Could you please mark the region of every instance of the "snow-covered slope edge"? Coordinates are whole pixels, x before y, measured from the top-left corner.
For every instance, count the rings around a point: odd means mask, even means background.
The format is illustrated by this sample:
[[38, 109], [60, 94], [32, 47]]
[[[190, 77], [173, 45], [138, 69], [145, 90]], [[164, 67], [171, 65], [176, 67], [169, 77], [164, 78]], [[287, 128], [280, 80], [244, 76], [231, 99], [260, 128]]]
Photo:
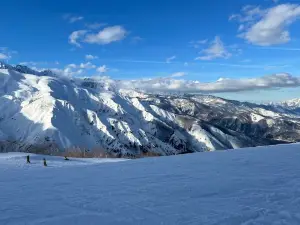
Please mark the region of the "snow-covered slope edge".
[[[143, 154], [149, 152], [161, 155], [167, 155], [203, 151], [246, 147], [279, 143], [287, 141], [294, 141], [299, 139], [299, 118], [296, 113], [279, 111], [274, 108], [225, 100], [220, 98], [209, 96], [165, 96], [141, 93], [133, 90], [122, 90], [113, 83], [108, 83], [104, 80], [84, 79], [72, 79], [56, 76], [52, 73], [33, 72], [25, 67], [16, 67], [2, 66], [0, 70], [0, 134], [1, 146], [0, 151], [29, 151], [33, 152], [60, 151], [77, 148], [86, 149], [93, 151], [103, 150], [119, 156]], [[292, 125], [294, 133], [290, 133]]]

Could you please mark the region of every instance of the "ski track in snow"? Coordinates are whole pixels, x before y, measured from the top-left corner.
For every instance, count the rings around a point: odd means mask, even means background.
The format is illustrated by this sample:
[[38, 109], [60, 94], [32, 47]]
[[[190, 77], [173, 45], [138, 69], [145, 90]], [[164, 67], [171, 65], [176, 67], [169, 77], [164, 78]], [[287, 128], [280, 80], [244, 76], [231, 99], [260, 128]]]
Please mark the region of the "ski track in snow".
[[122, 161], [117, 159], [73, 159], [63, 162], [63, 158], [46, 156], [49, 167], [43, 167], [41, 159], [45, 156], [31, 155], [32, 165], [25, 164], [25, 153], [8, 153], [0, 154], [0, 225], [39, 224], [47, 225], [60, 224], [148, 224], [193, 224], [218, 225], [222, 224], [237, 225], [296, 225], [300, 224], [300, 162], [300, 144], [293, 144], [259, 148], [216, 152], [200, 153], [185, 155]]

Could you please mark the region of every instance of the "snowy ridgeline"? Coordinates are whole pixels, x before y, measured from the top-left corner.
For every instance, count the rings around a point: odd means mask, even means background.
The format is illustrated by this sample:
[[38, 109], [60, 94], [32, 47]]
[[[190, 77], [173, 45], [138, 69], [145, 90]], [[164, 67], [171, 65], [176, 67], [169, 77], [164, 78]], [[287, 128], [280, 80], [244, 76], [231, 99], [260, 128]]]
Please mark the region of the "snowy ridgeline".
[[30, 224], [59, 225], [100, 224], [120, 225], [143, 224], [148, 225], [159, 224], [176, 225], [174, 224], [237, 225], [300, 225], [300, 145], [294, 144], [243, 150], [200, 153], [177, 156], [141, 159], [114, 163], [101, 163], [101, 160], [72, 159], [65, 161], [61, 158], [47, 156], [48, 167], [42, 167], [41, 156], [31, 155], [32, 164], [26, 164], [26, 155], [21, 153], [10, 154], [0, 154], [0, 224], [11, 225]]
[[48, 71], [37, 72], [23, 66], [12, 67], [8, 65], [0, 66], [0, 153], [12, 150], [45, 154], [65, 150], [73, 152], [77, 149], [83, 151], [87, 149], [91, 152], [105, 152], [113, 156], [138, 157], [146, 154], [167, 155], [248, 147], [300, 141], [300, 108], [293, 104], [293, 108], [278, 105], [274, 106], [259, 105], [228, 100], [216, 97], [203, 95], [199, 96], [161, 95], [142, 93], [136, 90], [125, 90], [119, 87], [117, 82], [92, 78], [80, 79], [62, 77], [52, 74]]

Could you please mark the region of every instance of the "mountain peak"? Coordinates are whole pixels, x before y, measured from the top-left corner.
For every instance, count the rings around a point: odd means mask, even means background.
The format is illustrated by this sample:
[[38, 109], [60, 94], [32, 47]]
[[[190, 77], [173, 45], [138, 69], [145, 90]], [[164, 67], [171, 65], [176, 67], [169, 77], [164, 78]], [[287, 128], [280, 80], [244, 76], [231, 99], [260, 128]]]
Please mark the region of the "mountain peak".
[[53, 71], [49, 70], [38, 71], [33, 69], [29, 67], [24, 65], [20, 65], [20, 64], [14, 66], [0, 61], [0, 69], [7, 69], [19, 72], [20, 73], [26, 74], [30, 74], [40, 76], [54, 76], [56, 75]]
[[0, 69], [11, 69], [14, 67], [1, 61], [0, 62]]

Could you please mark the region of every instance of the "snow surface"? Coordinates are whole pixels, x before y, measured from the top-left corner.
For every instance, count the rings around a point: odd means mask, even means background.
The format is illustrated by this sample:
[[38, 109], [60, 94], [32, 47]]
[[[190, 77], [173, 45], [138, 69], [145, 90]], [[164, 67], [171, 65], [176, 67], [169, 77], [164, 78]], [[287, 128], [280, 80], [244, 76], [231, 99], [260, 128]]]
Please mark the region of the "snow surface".
[[48, 225], [59, 224], [118, 224], [122, 225], [131, 224], [193, 224], [218, 225], [222, 224], [237, 225], [296, 225], [300, 224], [300, 157], [299, 144], [293, 144], [251, 149], [198, 153], [186, 155], [131, 160], [115, 163], [99, 163], [116, 160], [102, 159], [73, 159], [66, 161], [58, 157], [47, 157], [49, 167], [44, 168], [40, 159], [44, 156], [31, 156], [33, 164], [29, 165], [25, 164], [25, 154], [19, 153], [0, 154], [0, 225], [39, 224]]
[[[63, 157], [56, 156], [42, 155], [33, 154], [29, 153], [14, 152], [10, 152], [8, 153], [0, 153], [0, 169], [4, 168], [9, 170], [13, 167], [24, 169], [40, 168], [43, 164], [43, 158], [46, 158], [48, 166], [52, 168], [55, 167], [81, 166], [87, 166], [97, 164], [126, 161], [128, 159], [120, 158], [68, 158], [71, 160], [66, 162]], [[31, 163], [30, 165], [25, 163], [24, 158], [25, 159], [27, 155], [30, 155], [30, 159]]]

